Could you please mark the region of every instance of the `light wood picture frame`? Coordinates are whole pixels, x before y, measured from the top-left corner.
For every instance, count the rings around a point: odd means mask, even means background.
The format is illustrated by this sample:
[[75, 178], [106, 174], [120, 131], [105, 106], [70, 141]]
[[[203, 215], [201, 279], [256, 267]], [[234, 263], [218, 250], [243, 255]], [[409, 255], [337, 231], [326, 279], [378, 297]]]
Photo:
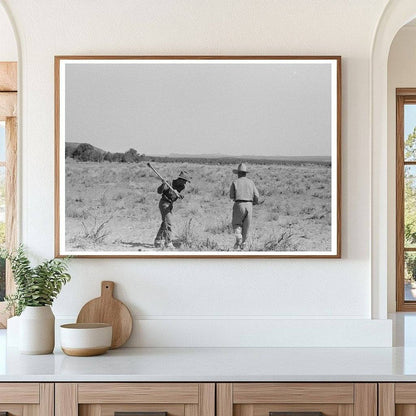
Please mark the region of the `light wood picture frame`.
[[190, 258], [339, 258], [341, 254], [341, 56], [55, 56], [55, 256], [85, 257]]

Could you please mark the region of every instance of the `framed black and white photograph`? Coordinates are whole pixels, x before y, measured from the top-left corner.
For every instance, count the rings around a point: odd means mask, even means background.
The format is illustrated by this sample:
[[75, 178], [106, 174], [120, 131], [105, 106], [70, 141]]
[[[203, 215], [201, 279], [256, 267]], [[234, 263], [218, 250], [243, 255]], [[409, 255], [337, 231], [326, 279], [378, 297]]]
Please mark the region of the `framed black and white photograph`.
[[56, 145], [55, 256], [105, 257], [340, 257], [340, 205], [341, 57], [200, 56], [156, 57], [104, 57], [60, 56], [55, 58], [55, 125]]

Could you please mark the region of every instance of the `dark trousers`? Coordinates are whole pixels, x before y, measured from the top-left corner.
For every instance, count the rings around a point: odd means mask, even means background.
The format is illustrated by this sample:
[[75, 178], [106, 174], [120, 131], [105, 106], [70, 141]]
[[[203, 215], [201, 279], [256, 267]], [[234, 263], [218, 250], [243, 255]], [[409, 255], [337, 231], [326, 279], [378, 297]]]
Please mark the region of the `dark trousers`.
[[158, 231], [157, 235], [155, 239], [155, 244], [161, 244], [164, 240], [167, 245], [171, 241], [172, 233], [172, 214], [173, 204], [161, 199], [159, 203], [159, 208], [162, 218], [162, 222]]

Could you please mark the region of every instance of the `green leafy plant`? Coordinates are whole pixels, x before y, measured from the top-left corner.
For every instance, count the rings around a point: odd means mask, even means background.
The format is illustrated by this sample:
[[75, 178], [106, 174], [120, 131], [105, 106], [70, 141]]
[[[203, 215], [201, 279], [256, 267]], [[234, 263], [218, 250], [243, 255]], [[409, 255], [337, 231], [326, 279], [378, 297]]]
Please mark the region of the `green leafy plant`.
[[20, 315], [26, 306], [40, 306], [51, 305], [65, 284], [72, 278], [68, 272], [68, 258], [47, 260], [37, 266], [32, 267], [23, 247], [19, 246], [16, 250], [8, 252], [4, 249], [0, 251], [0, 257], [10, 261], [11, 267], [16, 285], [16, 293], [5, 297], [8, 310], [14, 310], [14, 315]]

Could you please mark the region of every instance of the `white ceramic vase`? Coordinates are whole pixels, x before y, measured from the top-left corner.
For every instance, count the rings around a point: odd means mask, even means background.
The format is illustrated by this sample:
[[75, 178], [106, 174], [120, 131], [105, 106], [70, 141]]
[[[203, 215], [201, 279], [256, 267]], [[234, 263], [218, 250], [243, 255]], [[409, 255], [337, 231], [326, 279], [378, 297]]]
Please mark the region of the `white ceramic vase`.
[[48, 354], [53, 352], [55, 339], [54, 328], [55, 330], [55, 318], [50, 306], [26, 306], [21, 315], [19, 321], [19, 351], [23, 354]]

